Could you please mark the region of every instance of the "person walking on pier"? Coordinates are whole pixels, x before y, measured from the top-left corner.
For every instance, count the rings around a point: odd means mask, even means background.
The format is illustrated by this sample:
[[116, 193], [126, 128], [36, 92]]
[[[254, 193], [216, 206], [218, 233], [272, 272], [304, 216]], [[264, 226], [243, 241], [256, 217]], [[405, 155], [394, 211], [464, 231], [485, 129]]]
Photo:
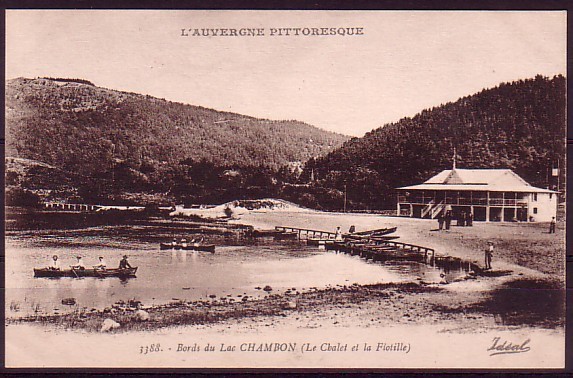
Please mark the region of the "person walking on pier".
[[485, 270], [492, 269], [491, 263], [493, 255], [494, 248], [493, 246], [493, 242], [489, 241], [491, 242], [488, 242], [488, 247], [485, 251]]
[[552, 219], [550, 223], [549, 232], [550, 234], [555, 233], [556, 229], [556, 222], [555, 217], [552, 217]]
[[335, 233], [335, 240], [338, 241], [342, 241], [343, 239], [342, 235], [341, 228], [342, 227], [338, 226]]

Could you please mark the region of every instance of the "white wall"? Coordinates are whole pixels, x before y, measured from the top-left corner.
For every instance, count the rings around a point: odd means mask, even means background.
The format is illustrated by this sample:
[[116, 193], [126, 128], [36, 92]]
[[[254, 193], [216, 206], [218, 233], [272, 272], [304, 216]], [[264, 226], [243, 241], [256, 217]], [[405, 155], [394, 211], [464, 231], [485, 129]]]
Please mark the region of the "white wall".
[[[536, 222], [547, 222], [551, 221], [552, 217], [556, 216], [557, 208], [557, 194], [553, 193], [537, 193], [537, 201], [534, 201], [534, 193], [530, 193], [528, 199], [529, 204], [528, 207], [528, 217], [532, 216]], [[537, 214], [534, 214], [534, 208], [537, 208]]]

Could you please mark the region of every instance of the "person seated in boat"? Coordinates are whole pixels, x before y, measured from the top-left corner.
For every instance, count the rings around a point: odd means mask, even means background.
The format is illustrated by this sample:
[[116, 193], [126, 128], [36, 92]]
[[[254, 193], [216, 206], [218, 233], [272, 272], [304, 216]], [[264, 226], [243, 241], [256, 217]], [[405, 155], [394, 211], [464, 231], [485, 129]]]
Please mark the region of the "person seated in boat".
[[191, 244], [195, 247], [199, 247], [200, 246], [204, 239], [202, 236], [201, 238], [194, 240], [193, 239], [193, 244]]
[[119, 269], [125, 269], [132, 268], [128, 261], [127, 262], [128, 256], [126, 255], [125, 254], [121, 260], [120, 259], [119, 265]]
[[53, 255], [51, 264], [50, 265], [48, 268], [48, 269], [53, 270], [60, 270], [60, 265], [58, 260], [58, 256], [57, 255]]
[[181, 238], [181, 246], [182, 248], [186, 248], [188, 245], [187, 241], [184, 237], [182, 240]]
[[179, 243], [177, 243], [177, 239], [175, 238], [174, 237], [171, 243], [172, 246], [175, 246]]
[[77, 256], [77, 261], [75, 265], [71, 266], [72, 269], [84, 270], [85, 269], [85, 265], [84, 264], [81, 256]]
[[102, 255], [101, 257], [100, 255], [98, 264], [94, 265], [95, 270], [96, 269], [100, 269], [102, 270], [106, 269], [106, 265], [107, 265]]

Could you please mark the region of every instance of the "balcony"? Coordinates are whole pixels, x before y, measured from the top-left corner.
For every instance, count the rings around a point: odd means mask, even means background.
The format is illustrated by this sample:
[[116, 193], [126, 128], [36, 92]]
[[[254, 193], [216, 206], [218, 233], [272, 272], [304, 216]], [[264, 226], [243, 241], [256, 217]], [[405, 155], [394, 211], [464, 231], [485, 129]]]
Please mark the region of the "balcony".
[[[513, 199], [491, 198], [489, 200], [486, 198], [447, 198], [442, 202], [447, 205], [468, 206], [493, 206], [516, 207], [527, 206], [528, 204], [527, 199]], [[426, 205], [432, 202], [436, 203], [433, 197], [422, 197], [418, 196], [412, 197], [408, 197], [400, 195], [398, 198], [398, 203], [407, 203], [419, 205]]]

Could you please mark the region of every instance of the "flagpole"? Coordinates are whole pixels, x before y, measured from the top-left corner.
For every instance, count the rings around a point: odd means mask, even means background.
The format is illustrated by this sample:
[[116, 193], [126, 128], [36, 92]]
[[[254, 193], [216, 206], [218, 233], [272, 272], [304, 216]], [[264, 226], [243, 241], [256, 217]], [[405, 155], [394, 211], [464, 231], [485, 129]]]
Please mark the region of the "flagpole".
[[558, 194], [556, 195], [559, 195], [560, 187], [560, 180], [559, 176], [560, 174], [559, 159], [557, 159], [557, 190]]

